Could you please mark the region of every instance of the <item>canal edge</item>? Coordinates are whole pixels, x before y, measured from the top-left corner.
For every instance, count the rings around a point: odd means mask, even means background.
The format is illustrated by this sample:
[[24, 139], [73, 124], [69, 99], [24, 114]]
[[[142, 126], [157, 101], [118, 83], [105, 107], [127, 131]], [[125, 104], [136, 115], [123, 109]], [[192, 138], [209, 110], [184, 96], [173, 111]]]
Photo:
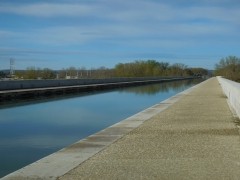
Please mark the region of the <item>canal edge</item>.
[[137, 128], [152, 117], [160, 113], [172, 105], [176, 102], [181, 98], [186, 95], [194, 89], [208, 81], [206, 80], [171, 97], [146, 109], [123, 120], [111, 126], [85, 138], [75, 143], [39, 160], [12, 173], [2, 178], [3, 180], [26, 179], [57, 179], [58, 177], [63, 175], [75, 168], [93, 156], [106, 148], [110, 145], [118, 140], [133, 130]]

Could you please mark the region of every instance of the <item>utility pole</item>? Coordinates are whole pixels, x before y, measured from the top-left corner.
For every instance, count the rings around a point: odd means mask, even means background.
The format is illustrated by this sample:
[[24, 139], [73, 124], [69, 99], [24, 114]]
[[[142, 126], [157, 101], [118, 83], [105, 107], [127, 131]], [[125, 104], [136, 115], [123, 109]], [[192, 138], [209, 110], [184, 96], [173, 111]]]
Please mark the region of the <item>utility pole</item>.
[[12, 58], [10, 58], [10, 77], [13, 78], [15, 73], [15, 60]]

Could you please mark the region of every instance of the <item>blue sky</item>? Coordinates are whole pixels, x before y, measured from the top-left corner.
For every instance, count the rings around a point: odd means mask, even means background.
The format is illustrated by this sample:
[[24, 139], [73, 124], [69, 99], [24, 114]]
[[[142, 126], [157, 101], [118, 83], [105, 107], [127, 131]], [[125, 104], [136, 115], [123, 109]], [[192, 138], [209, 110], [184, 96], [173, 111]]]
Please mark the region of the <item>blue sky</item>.
[[166, 62], [175, 63], [183, 63], [191, 67], [200, 67], [213, 69], [216, 63], [222, 58], [231, 55], [240, 56], [240, 48], [239, 44], [240, 40], [240, 4], [239, 0], [40, 0], [0, 0], [0, 69], [5, 69], [9, 68], [9, 58], [15, 59], [15, 63], [16, 69], [25, 69], [26, 67], [33, 66], [42, 68], [47, 67], [54, 69], [60, 69], [72, 66], [79, 68], [83, 67], [90, 68], [97, 68], [103, 66], [110, 68], [120, 62], [124, 63], [136, 60], [142, 60], [153, 59]]

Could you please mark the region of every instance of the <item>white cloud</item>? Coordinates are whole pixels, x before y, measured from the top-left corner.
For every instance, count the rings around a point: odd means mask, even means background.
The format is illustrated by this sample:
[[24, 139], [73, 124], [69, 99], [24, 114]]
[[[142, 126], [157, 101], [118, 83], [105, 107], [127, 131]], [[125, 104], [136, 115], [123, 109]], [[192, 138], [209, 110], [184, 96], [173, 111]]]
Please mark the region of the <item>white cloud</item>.
[[64, 16], [79, 16], [92, 13], [94, 12], [94, 8], [95, 7], [82, 4], [60, 4], [54, 3], [56, 4], [50, 3], [37, 3], [39, 4], [35, 4], [15, 5], [2, 5], [0, 8], [0, 12], [7, 13], [12, 13], [20, 15], [24, 15], [37, 16], [45, 17]]
[[[197, 40], [200, 42], [206, 40], [203, 38], [218, 37], [225, 38], [224, 34], [233, 33], [232, 27], [225, 26], [200, 23], [186, 24], [188, 23], [173, 23], [175, 24], [163, 23], [158, 25], [154, 25], [144, 26], [144, 24], [132, 24], [122, 22], [124, 23], [103, 24], [99, 25], [85, 26], [61, 26], [30, 30], [23, 32], [16, 32], [0, 31], [0, 37], [5, 37], [5, 39], [8, 39], [17, 43], [23, 42], [25, 43], [43, 45], [58, 46], [79, 45], [83, 45], [87, 43], [94, 43], [100, 40], [106, 43], [110, 42], [114, 44], [126, 44], [129, 46], [139, 46], [139, 43], [143, 45], [150, 44], [155, 45], [164, 43], [166, 45], [171, 45], [175, 47], [179, 44], [183, 44], [183, 40], [185, 45], [189, 44], [190, 41]], [[3, 45], [0, 41], [0, 45]], [[227, 37], [229, 38], [229, 34]]]
[[170, 3], [174, 1], [167, 2], [159, 1], [148, 1], [144, 0], [132, 1], [118, 1], [120, 0], [110, 1], [103, 0], [101, 1], [96, 1], [92, 3], [83, 2], [73, 3], [43, 3], [21, 4], [1, 4], [0, 9], [0, 13], [10, 13], [22, 15], [45, 17], [59, 17], [57, 16], [65, 17], [80, 16], [102, 18], [102, 20], [109, 19], [117, 22], [120, 21], [126, 22], [153, 21], [160, 21], [184, 20], [196, 18], [203, 18], [220, 21], [225, 20], [231, 21], [233, 19], [239, 19], [240, 15], [239, 7], [232, 7], [230, 8], [218, 5], [226, 1], [224, 0], [218, 3], [217, 2], [213, 3], [216, 6], [208, 6], [205, 2], [200, 6], [189, 3], [187, 7], [173, 5]]
[[218, 3], [215, 4], [215, 6], [209, 6], [207, 5], [197, 6], [188, 2], [188, 6], [176, 6], [166, 3], [159, 1], [148, 1], [140, 0], [138, 1], [131, 1], [124, 3], [121, 1], [105, 1], [104, 7], [99, 5], [98, 10], [104, 9], [104, 13], [96, 12], [97, 15], [102, 17], [126, 22], [131, 21], [136, 22], [151, 21], [149, 22], [155, 21], [162, 22], [166, 21], [174, 23], [174, 21], [192, 20], [198, 18], [204, 18], [210, 20], [217, 21], [237, 19], [240, 15], [239, 7], [232, 7], [230, 8], [222, 6], [218, 6]]
[[76, 27], [64, 26], [66, 27], [61, 27], [47, 28], [40, 30], [38, 30], [34, 32], [37, 37], [36, 38], [40, 41], [44, 43], [57, 44], [61, 43], [70, 44], [82, 44], [89, 40], [94, 39], [98, 36], [97, 32], [92, 31], [91, 29], [87, 29], [82, 27]]
[[[49, 47], [68, 46], [68, 45], [81, 48], [86, 44], [90, 43], [95, 47], [99, 44], [103, 43], [114, 45], [108, 47], [111, 51], [115, 44], [117, 48], [122, 48], [129, 47], [134, 49], [140, 47], [140, 51], [145, 47], [150, 47], [155, 49], [165, 47], [170, 49], [188, 47], [198, 44], [211, 43], [213, 47], [220, 41], [224, 40], [225, 44], [239, 38], [240, 18], [240, 13], [239, 6], [226, 7], [221, 5], [226, 3], [226, 0], [215, 1], [211, 1], [211, 5], [206, 1], [203, 2], [197, 1], [193, 4], [186, 0], [181, 0], [182, 3], [187, 3], [186, 7], [179, 2], [170, 0], [166, 2], [154, 0], [134, 0], [130, 1], [118, 0], [111, 1], [107, 0], [98, 0], [96, 1], [74, 1], [74, 3], [66, 3], [70, 1], [57, 1], [57, 3], [50, 3], [20, 4], [16, 5], [12, 4], [1, 4], [0, 9], [0, 16], [5, 15], [7, 13], [32, 17], [37, 17], [38, 21], [42, 16], [44, 21], [42, 27], [39, 25], [34, 28], [34, 23], [30, 27], [21, 27], [11, 31], [0, 30], [0, 37], [5, 37], [5, 42], [8, 37], [10, 42], [17, 41], [20, 42], [15, 44], [32, 44], [36, 46], [45, 45]], [[4, 46], [3, 42], [0, 42], [0, 46]]]
[[17, 35], [17, 33], [11, 31], [7, 31], [3, 30], [0, 29], [0, 38], [7, 38], [12, 37]]

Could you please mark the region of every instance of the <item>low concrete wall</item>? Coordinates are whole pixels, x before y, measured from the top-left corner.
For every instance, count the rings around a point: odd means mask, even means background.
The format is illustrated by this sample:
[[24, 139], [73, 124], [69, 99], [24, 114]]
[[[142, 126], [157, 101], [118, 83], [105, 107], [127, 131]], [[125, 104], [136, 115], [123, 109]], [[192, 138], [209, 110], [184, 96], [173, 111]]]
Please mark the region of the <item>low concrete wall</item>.
[[229, 102], [232, 107], [236, 112], [239, 118], [240, 118], [240, 83], [235, 82], [221, 77], [218, 77], [218, 80], [221, 85], [222, 88], [229, 101]]
[[126, 78], [92, 79], [88, 79], [66, 80], [40, 80], [18, 81], [4, 81], [0, 82], [0, 102], [12, 100], [14, 99], [14, 101], [24, 99], [24, 100], [28, 99], [39, 98], [39, 97], [44, 98], [51, 96], [56, 96], [66, 94], [70, 94], [84, 92], [97, 91], [117, 88], [122, 87], [136, 86], [155, 83], [175, 81], [193, 79], [197, 77], [169, 77], [165, 78], [161, 77], [162, 78]]
[[98, 84], [109, 83], [128, 82], [136, 81], [153, 80], [167, 79], [180, 78], [178, 77], [156, 77], [152, 78], [116, 78], [96, 79], [80, 79], [60, 80], [16, 80], [4, 81], [0, 81], [0, 91], [3, 90], [12, 90], [23, 89], [42, 88], [53, 87], [68, 86], [81, 85]]

